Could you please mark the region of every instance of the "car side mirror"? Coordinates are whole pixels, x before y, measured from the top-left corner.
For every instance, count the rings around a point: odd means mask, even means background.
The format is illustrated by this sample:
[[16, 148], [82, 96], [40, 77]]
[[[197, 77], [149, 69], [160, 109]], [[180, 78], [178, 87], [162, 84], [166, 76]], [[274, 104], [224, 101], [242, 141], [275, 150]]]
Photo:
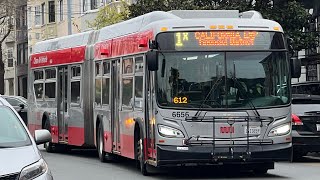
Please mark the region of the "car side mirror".
[[35, 130], [35, 136], [34, 136], [36, 144], [38, 145], [46, 143], [51, 141], [52, 139], [51, 135], [49, 131], [44, 129], [40, 129], [42, 130]]
[[294, 58], [290, 59], [291, 77], [292, 78], [300, 78], [301, 74], [301, 60], [297, 58]]
[[149, 72], [150, 71], [157, 71], [158, 69], [158, 52], [156, 51], [148, 51], [146, 54], [146, 59]]

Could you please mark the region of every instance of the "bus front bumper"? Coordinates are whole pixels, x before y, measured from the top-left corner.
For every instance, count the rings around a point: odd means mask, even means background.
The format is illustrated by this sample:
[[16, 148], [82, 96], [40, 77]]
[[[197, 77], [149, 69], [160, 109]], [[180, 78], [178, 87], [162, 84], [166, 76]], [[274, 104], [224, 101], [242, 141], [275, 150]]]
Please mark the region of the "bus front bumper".
[[181, 147], [173, 146], [157, 145], [157, 166], [166, 166], [186, 164], [250, 164], [270, 162], [281, 161], [290, 161], [291, 157], [292, 149], [292, 143], [287, 143], [285, 144], [261, 145], [250, 145], [249, 151], [247, 151], [247, 147], [233, 147], [232, 150], [228, 147], [216, 147], [213, 153], [213, 146], [199, 146]]

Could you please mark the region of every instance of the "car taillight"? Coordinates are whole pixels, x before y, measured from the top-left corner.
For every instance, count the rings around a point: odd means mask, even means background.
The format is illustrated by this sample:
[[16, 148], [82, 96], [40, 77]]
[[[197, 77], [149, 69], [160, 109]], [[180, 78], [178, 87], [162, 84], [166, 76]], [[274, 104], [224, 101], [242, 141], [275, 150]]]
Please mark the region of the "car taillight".
[[297, 115], [293, 114], [292, 115], [292, 121], [293, 125], [303, 125], [303, 123]]

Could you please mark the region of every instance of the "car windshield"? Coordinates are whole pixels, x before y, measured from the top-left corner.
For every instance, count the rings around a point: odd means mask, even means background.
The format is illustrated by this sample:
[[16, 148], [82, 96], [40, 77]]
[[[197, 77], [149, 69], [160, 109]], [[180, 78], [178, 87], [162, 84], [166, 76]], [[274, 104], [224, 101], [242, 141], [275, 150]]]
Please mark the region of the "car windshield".
[[160, 106], [195, 108], [201, 106], [205, 108], [250, 108], [251, 103], [258, 107], [276, 106], [289, 104], [290, 100], [288, 68], [288, 62], [285, 52], [271, 52], [173, 52], [168, 52], [160, 53], [159, 62], [159, 69], [157, 73], [157, 98]]
[[0, 106], [0, 148], [7, 148], [24, 146], [31, 145], [31, 141], [27, 133], [27, 132], [18, 118], [10, 108], [5, 106]]

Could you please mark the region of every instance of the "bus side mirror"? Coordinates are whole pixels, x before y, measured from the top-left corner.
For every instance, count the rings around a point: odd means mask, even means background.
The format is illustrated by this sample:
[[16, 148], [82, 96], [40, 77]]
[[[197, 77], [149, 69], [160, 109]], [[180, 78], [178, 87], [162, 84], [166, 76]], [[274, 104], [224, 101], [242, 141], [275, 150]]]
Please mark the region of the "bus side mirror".
[[297, 58], [292, 58], [294, 59], [290, 59], [291, 76], [291, 78], [300, 78], [301, 74], [301, 60]]
[[148, 51], [146, 54], [146, 59], [149, 72], [150, 71], [157, 71], [158, 69], [158, 52], [156, 51]]

